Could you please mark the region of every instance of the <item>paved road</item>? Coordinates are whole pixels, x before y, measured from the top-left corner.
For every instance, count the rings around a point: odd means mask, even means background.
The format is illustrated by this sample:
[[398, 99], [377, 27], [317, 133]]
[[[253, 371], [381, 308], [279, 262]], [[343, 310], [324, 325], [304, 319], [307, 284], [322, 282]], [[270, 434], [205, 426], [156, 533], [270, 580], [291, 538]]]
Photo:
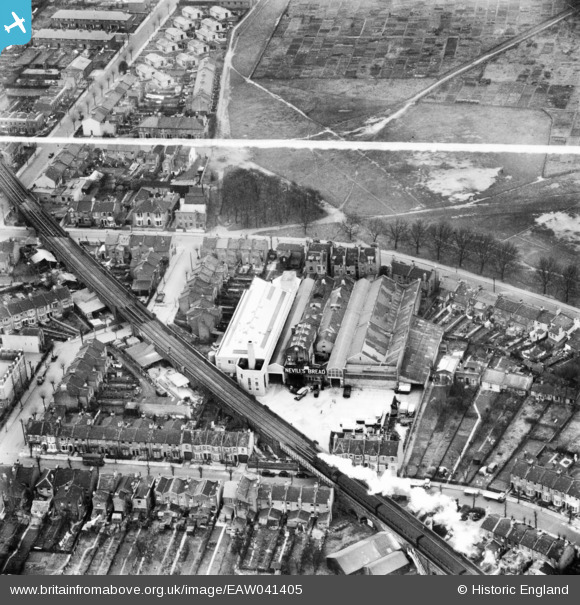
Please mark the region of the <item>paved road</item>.
[[[505, 503], [487, 500], [480, 496], [475, 496], [475, 505], [484, 508], [490, 513], [495, 513], [502, 516], [506, 515], [520, 521], [524, 521], [533, 526], [537, 522], [537, 528], [557, 536], [563, 536], [575, 544], [580, 546], [580, 529], [570, 524], [567, 518], [554, 512], [540, 507], [532, 503], [524, 501], [517, 502], [515, 498], [509, 497]], [[441, 485], [441, 492], [454, 499], [458, 499], [460, 504], [474, 505], [474, 496], [464, 494], [464, 486]], [[431, 492], [439, 491], [439, 486], [433, 486]]]
[[[466, 281], [476, 287], [480, 286], [485, 289], [500, 294], [508, 295], [517, 300], [522, 299], [527, 303], [553, 311], [560, 309], [576, 315], [580, 311], [577, 307], [504, 283], [494, 279], [472, 273], [456, 267], [449, 266], [422, 258], [417, 258], [396, 250], [381, 250], [381, 263], [389, 266], [393, 258], [408, 263], [414, 262], [417, 266], [437, 270], [440, 276], [449, 275], [454, 275]], [[200, 247], [205, 236], [210, 236], [210, 233], [163, 231], [155, 231], [154, 234], [174, 237], [173, 243], [178, 247], [185, 247], [195, 250]], [[86, 239], [104, 241], [109, 230], [103, 229], [79, 229], [73, 228], [67, 230], [75, 240], [81, 241]], [[261, 237], [268, 240], [272, 239], [275, 249], [280, 241], [304, 244], [304, 239], [287, 237], [282, 238], [261, 236], [244, 231], [233, 231], [226, 234], [220, 232], [220, 236], [239, 237], [248, 234], [252, 237]], [[12, 237], [20, 237], [29, 232], [26, 227], [3, 227], [2, 234], [5, 238]], [[144, 229], [133, 229], [131, 233], [152, 235], [153, 231]]]
[[[83, 92], [69, 109], [63, 118], [55, 127], [47, 138], [38, 138], [34, 140], [43, 146], [38, 149], [33, 159], [18, 174], [24, 184], [30, 186], [50, 161], [49, 154], [57, 152], [61, 145], [54, 146], [47, 144], [52, 137], [68, 137], [72, 138], [75, 130], [72, 116], [87, 115], [88, 111], [98, 105], [109, 90], [109, 83], [106, 79], [112, 74], [114, 78], [110, 81], [113, 88], [119, 76], [118, 67], [121, 62], [125, 60], [128, 64], [132, 64], [160, 27], [159, 23], [164, 24], [178, 4], [178, 0], [159, 0], [158, 4], [124, 45], [103, 71], [102, 75], [99, 80], [94, 82]], [[78, 118], [76, 124], [78, 128]]]
[[485, 289], [496, 293], [505, 295], [538, 307], [542, 307], [554, 312], [558, 309], [576, 314], [580, 311], [578, 308], [550, 298], [489, 278], [472, 273], [456, 267], [452, 267], [428, 260], [414, 257], [394, 250], [381, 250], [381, 264], [389, 265], [393, 258], [408, 263], [414, 262], [419, 267], [424, 267], [437, 270], [440, 276], [456, 276], [477, 287], [480, 286]]

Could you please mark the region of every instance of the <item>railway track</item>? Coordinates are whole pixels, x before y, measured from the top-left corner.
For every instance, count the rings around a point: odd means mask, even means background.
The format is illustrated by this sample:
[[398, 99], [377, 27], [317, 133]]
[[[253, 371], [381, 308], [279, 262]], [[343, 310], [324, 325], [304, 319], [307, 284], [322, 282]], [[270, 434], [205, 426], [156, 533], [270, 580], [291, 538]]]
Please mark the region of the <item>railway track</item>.
[[448, 575], [483, 574], [473, 562], [458, 553], [444, 540], [390, 498], [369, 494], [366, 486], [328, 466], [318, 456], [321, 450], [317, 443], [309, 439], [288, 422], [260, 403], [197, 351], [182, 335], [162, 323], [130, 292], [81, 247], [73, 241], [55, 219], [43, 210], [35, 199], [9, 169], [0, 161], [0, 187], [49, 249], [117, 314], [132, 324], [145, 339], [154, 344], [158, 352], [190, 379], [206, 387], [234, 413], [245, 418], [250, 426], [263, 435], [280, 443], [283, 449], [315, 470], [328, 483], [335, 486], [352, 502], [366, 510], [369, 515], [391, 528], [441, 571]]

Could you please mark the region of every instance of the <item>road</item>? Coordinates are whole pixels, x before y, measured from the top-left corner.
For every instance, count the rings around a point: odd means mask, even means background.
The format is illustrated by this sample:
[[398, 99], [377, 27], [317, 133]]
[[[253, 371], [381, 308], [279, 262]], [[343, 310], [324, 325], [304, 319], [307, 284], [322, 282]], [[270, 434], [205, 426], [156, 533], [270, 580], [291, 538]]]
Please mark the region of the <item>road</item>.
[[118, 70], [119, 65], [123, 61], [130, 65], [135, 61], [157, 31], [167, 20], [178, 4], [178, 0], [160, 0], [157, 5], [141, 24], [106, 67], [100, 79], [92, 83], [76, 100], [59, 123], [54, 128], [46, 138], [32, 139], [41, 146], [32, 160], [19, 171], [19, 176], [24, 184], [29, 187], [44, 170], [50, 160], [49, 154], [58, 152], [61, 145], [57, 143], [56, 147], [47, 144], [51, 138], [60, 137], [73, 138], [75, 127], [73, 116], [76, 118], [80, 115], [86, 116], [90, 110], [99, 104], [110, 88], [115, 86], [115, 82], [121, 77]]
[[518, 502], [516, 498], [508, 497], [505, 503], [485, 499], [481, 496], [464, 495], [464, 487], [455, 485], [441, 484], [437, 485], [432, 483], [431, 492], [439, 491], [458, 501], [461, 505], [465, 504], [478, 506], [487, 510], [488, 514], [494, 513], [503, 516], [512, 517], [518, 520], [523, 521], [533, 526], [537, 524], [537, 528], [556, 536], [563, 536], [575, 545], [580, 544], [580, 529], [568, 523], [568, 519], [557, 513], [538, 506], [530, 502], [522, 501]]
[[487, 62], [494, 57], [505, 52], [526, 40], [566, 19], [577, 12], [578, 8], [568, 8], [557, 15], [545, 21], [484, 53], [475, 59], [464, 64], [440, 76], [435, 82], [406, 101], [402, 107], [390, 115], [373, 119], [367, 122], [366, 126], [342, 134], [360, 136], [377, 134], [389, 123], [399, 118], [419, 101], [447, 82], [479, 65]]
[[394, 250], [381, 250], [381, 263], [388, 266], [393, 258], [408, 263], [414, 262], [419, 267], [437, 270], [439, 276], [455, 276], [464, 280], [473, 286], [483, 288], [490, 291], [523, 301], [537, 307], [543, 307], [548, 310], [554, 312], [558, 309], [564, 312], [570, 312], [575, 316], [580, 313], [580, 309], [548, 297], [525, 290], [516, 287], [494, 279], [474, 274], [456, 267], [452, 267], [424, 259], [420, 259]]
[[481, 570], [471, 561], [457, 552], [444, 540], [388, 496], [369, 495], [366, 486], [329, 466], [319, 457], [320, 447], [285, 420], [261, 404], [196, 350], [191, 343], [176, 331], [163, 324], [88, 253], [71, 239], [64, 229], [42, 208], [28, 190], [4, 164], [0, 163], [0, 187], [29, 224], [33, 226], [46, 246], [117, 315], [130, 322], [143, 339], [153, 344], [158, 352], [193, 383], [204, 386], [234, 414], [243, 419], [264, 438], [279, 443], [281, 449], [322, 480], [339, 488], [343, 498], [363, 510], [368, 517], [389, 528], [409, 543], [427, 560], [442, 573], [450, 575], [468, 574], [481, 575]]

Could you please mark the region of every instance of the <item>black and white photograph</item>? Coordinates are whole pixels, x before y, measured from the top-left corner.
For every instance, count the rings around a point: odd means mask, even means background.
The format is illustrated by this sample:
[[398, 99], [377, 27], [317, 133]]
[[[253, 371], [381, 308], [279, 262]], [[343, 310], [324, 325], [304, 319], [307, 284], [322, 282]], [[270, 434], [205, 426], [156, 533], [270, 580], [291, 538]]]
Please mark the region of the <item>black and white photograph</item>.
[[[32, 0], [32, 8], [2, 7], [0, 76], [0, 575], [29, 576], [223, 576], [269, 581], [282, 575], [296, 591], [301, 576], [462, 576], [519, 576], [548, 595], [566, 595], [560, 577], [580, 574], [580, 1], [566, 0]], [[454, 595], [513, 594], [491, 593], [461, 584]]]

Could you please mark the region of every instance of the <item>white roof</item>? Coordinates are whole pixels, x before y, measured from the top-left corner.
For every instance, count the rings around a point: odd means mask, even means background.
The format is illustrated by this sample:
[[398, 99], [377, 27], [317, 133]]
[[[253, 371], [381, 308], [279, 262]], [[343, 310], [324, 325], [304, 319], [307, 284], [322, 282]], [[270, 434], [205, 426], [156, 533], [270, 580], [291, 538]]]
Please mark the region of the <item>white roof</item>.
[[81, 55], [77, 57], [68, 65], [67, 69], [73, 68], [74, 69], [84, 70], [92, 63], [91, 59]]
[[72, 296], [74, 304], [80, 309], [83, 314], [88, 315], [102, 310], [106, 308], [105, 304], [92, 292], [87, 288], [74, 292]]
[[206, 206], [203, 204], [188, 204], [182, 203], [179, 209], [179, 212], [205, 214], [206, 212]]
[[215, 360], [247, 357], [249, 341], [253, 343], [256, 359], [263, 360], [268, 363], [290, 310], [300, 284], [300, 280], [293, 271], [287, 271], [280, 277], [271, 282], [255, 277], [250, 287], [243, 295], [225, 334]]
[[44, 249], [40, 249], [31, 257], [31, 261], [36, 264], [42, 261], [46, 261], [52, 263], [58, 262], [52, 253]]
[[58, 11], [51, 17], [54, 19], [72, 19], [98, 21], [127, 21], [131, 19], [131, 15], [120, 11], [82, 10], [73, 10], [63, 9]]
[[93, 30], [59, 29], [42, 29], [34, 33], [34, 38], [41, 39], [86, 40], [109, 41], [115, 37], [115, 34], [110, 34], [101, 30]]
[[460, 358], [450, 355], [446, 355], [441, 358], [437, 368], [437, 372], [441, 372], [444, 371], [449, 373], [454, 374], [460, 362]]

